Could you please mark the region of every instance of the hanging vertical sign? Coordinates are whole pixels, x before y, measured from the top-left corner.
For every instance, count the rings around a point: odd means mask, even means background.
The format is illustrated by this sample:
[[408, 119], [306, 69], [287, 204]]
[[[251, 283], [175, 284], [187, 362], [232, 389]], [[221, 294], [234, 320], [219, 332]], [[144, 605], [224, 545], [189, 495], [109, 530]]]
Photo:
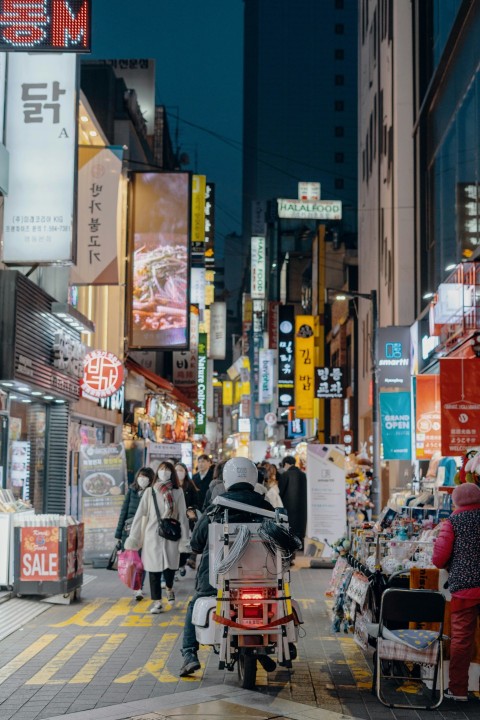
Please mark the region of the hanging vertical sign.
[[314, 353], [315, 340], [314, 333], [314, 316], [298, 315], [295, 318], [295, 362], [294, 375], [295, 397], [296, 417], [306, 419], [314, 417], [314, 400], [315, 378]]
[[406, 392], [386, 392], [380, 394], [381, 428], [381, 432], [383, 447], [383, 456], [385, 460], [411, 460], [411, 404], [410, 393]]
[[278, 343], [278, 388], [279, 392], [278, 403], [280, 407], [289, 407], [294, 405], [294, 353], [295, 337], [294, 318], [294, 305], [280, 305], [279, 310]]
[[265, 237], [259, 236], [253, 236], [251, 239], [251, 295], [252, 299], [264, 299], [266, 291], [266, 260], [265, 256], [266, 250], [266, 241]]
[[119, 281], [117, 238], [117, 221], [120, 181], [122, 166], [123, 148], [83, 147], [79, 147], [79, 170], [77, 216], [78, 247], [76, 267], [72, 271], [72, 284], [81, 285], [116, 285]]
[[213, 262], [214, 254], [215, 222], [215, 184], [211, 183], [206, 183], [205, 202], [205, 258], [206, 262]]
[[272, 350], [266, 349], [259, 349], [259, 403], [264, 404], [268, 404], [273, 401], [274, 379], [274, 354]]
[[197, 405], [199, 409], [196, 416], [195, 430], [195, 434], [205, 434], [206, 428], [207, 394], [207, 333], [200, 333], [198, 344], [198, 394]]
[[441, 413], [440, 390], [440, 375], [418, 375], [415, 379], [415, 387], [416, 391], [415, 400], [415, 424], [416, 459], [430, 459], [436, 451], [441, 452]]
[[[173, 384], [177, 387], [181, 387], [183, 392], [185, 392], [185, 388], [190, 387], [196, 389], [198, 377], [198, 344], [199, 322], [199, 311], [195, 306], [191, 306], [190, 313], [190, 345], [189, 350], [173, 352]], [[188, 397], [192, 397], [190, 393], [186, 393]]]
[[73, 261], [74, 256], [73, 227], [76, 154], [77, 58], [74, 54], [51, 55], [45, 54], [13, 53], [9, 57], [7, 77], [6, 118], [6, 147], [10, 156], [9, 179], [9, 193], [4, 203], [3, 262], [13, 264], [44, 264]]
[[210, 348], [209, 357], [212, 359], [221, 360], [225, 359], [226, 353], [226, 333], [227, 311], [225, 302], [215, 302], [210, 305]]
[[205, 242], [205, 207], [206, 185], [206, 176], [202, 175], [193, 175], [192, 180], [191, 233], [192, 232], [191, 238], [192, 242]]
[[480, 444], [480, 364], [478, 359], [440, 359], [441, 437], [441, 451], [443, 456], [456, 456], [465, 454], [466, 448]]
[[0, 51], [0, 145], [3, 141], [4, 119], [4, 113], [5, 91], [6, 67], [6, 53]]

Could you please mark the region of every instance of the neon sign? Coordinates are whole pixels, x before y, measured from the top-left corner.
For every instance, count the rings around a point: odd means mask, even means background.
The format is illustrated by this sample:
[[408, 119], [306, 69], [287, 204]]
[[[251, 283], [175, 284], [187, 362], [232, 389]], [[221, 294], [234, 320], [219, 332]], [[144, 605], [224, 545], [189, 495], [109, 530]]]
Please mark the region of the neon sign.
[[87, 52], [91, 51], [91, 12], [92, 0], [28, 0], [0, 0], [0, 51], [10, 51]]

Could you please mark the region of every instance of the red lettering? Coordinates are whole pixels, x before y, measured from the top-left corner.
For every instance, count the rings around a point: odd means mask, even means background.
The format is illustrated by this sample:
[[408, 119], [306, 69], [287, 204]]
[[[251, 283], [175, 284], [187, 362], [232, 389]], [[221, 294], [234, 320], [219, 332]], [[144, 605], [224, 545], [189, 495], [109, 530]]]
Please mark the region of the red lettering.
[[67, 0], [52, 0], [52, 47], [63, 48], [74, 46], [88, 47], [89, 21], [89, 1], [85, 0], [81, 8], [75, 16]]
[[41, 43], [45, 38], [45, 31], [42, 27], [32, 26], [27, 27], [25, 26], [20, 27], [18, 26], [12, 26], [4, 28], [3, 35], [5, 41], [17, 46], [23, 47], [24, 46], [28, 48], [35, 44]]

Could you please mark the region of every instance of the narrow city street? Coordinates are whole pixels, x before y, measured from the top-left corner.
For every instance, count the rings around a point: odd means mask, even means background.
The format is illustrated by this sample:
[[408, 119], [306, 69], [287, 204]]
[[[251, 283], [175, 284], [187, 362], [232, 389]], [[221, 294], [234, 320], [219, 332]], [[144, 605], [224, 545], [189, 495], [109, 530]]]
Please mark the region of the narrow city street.
[[[459, 707], [444, 703], [438, 712], [392, 711], [382, 706], [371, 693], [371, 669], [367, 660], [351, 636], [332, 634], [330, 609], [323, 596], [332, 572], [325, 569], [309, 569], [306, 559], [300, 558], [292, 572], [292, 590], [302, 606], [305, 623], [293, 671], [280, 670], [269, 675], [259, 669], [256, 693], [239, 690], [236, 673], [219, 671], [216, 656], [204, 647], [200, 652], [203, 669], [192, 678], [177, 678], [181, 660], [179, 649], [187, 600], [193, 589], [193, 572], [176, 584], [177, 603], [163, 614], [149, 615], [150, 600], [136, 602], [120, 583], [115, 572], [89, 568], [81, 600], [68, 606], [37, 606], [42, 612], [0, 642], [0, 720], [32, 720], [62, 717], [82, 711], [77, 720], [108, 718], [162, 718], [169, 708], [188, 706], [198, 703], [198, 709], [185, 713], [211, 717], [219, 714], [236, 716], [240, 711], [221, 704], [229, 700], [241, 708], [243, 701], [255, 717], [288, 717], [333, 718], [343, 716], [369, 719], [392, 718], [421, 718], [461, 720], [480, 717], [480, 703], [475, 699]], [[0, 605], [0, 622], [19, 603], [29, 601], [15, 599]], [[264, 707], [265, 713], [254, 715], [255, 706]], [[146, 701], [141, 707], [149, 712], [140, 712], [139, 701]], [[12, 628], [16, 617], [10, 617]]]

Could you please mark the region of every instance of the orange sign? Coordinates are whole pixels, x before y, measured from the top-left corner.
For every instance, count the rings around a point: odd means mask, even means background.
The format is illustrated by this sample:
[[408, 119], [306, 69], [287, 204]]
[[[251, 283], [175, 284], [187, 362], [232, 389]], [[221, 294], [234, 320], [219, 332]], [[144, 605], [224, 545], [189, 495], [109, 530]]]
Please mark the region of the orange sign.
[[81, 388], [83, 394], [97, 399], [109, 397], [113, 395], [121, 388], [124, 378], [124, 371], [123, 364], [113, 353], [98, 350], [89, 352], [85, 357], [84, 362], [84, 373]]
[[59, 527], [25, 527], [21, 529], [20, 566], [20, 580], [25, 581], [54, 581], [60, 579], [59, 556]]
[[440, 375], [418, 375], [416, 378], [416, 459], [430, 459], [436, 451], [441, 451], [441, 415], [440, 392]]
[[315, 346], [314, 316], [298, 315], [295, 318], [295, 361], [294, 374], [296, 418], [305, 419], [314, 418], [314, 400], [315, 366], [314, 358]]

